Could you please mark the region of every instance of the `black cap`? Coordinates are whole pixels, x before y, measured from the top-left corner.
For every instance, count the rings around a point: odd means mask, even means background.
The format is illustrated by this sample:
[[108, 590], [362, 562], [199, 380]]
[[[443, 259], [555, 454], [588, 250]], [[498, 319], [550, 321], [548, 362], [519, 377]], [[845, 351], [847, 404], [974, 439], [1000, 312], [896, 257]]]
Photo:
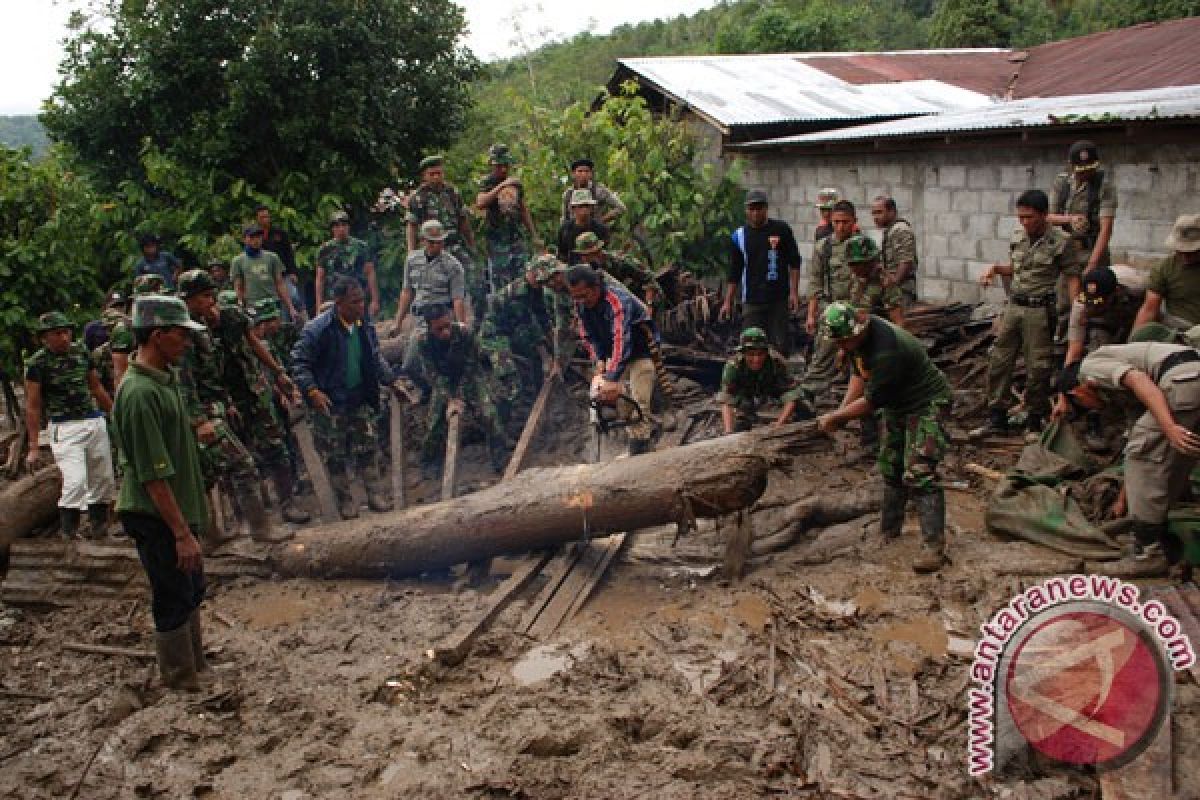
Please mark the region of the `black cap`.
[[760, 204], [764, 205], [768, 205], [768, 195], [763, 189], [752, 189], [747, 192], [745, 200], [745, 205], [747, 206]]
[[1118, 280], [1114, 271], [1109, 266], [1098, 266], [1086, 272], [1082, 277], [1081, 282], [1085, 293], [1090, 297], [1107, 297], [1117, 290]]
[[570, 170], [573, 171], [578, 167], [583, 166], [594, 169], [594, 162], [589, 158], [578, 158], [572, 161], [570, 165]]
[[1086, 169], [1096, 166], [1099, 162], [1099, 153], [1097, 147], [1092, 141], [1082, 140], [1076, 142], [1070, 147], [1068, 157], [1070, 165], [1077, 169]]
[[149, 244], [161, 244], [161, 238], [155, 233], [144, 233], [138, 236], [139, 247], [144, 247]]

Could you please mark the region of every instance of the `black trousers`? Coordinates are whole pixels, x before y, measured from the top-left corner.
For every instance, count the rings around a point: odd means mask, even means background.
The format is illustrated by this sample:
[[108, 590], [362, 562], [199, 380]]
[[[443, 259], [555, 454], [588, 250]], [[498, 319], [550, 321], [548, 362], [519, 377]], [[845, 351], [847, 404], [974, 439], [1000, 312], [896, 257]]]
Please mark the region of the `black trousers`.
[[126, 534], [135, 542], [140, 559], [149, 579], [152, 597], [151, 611], [156, 630], [160, 632], [173, 631], [187, 623], [192, 612], [199, 607], [205, 596], [205, 580], [202, 570], [194, 573], [184, 572], [177, 567], [177, 556], [174, 537], [169, 527], [158, 517], [143, 514], [125, 512], [118, 515]]
[[743, 303], [742, 318], [743, 328], [761, 327], [767, 334], [770, 344], [786, 358], [791, 354], [790, 311], [786, 295], [782, 300], [764, 304]]

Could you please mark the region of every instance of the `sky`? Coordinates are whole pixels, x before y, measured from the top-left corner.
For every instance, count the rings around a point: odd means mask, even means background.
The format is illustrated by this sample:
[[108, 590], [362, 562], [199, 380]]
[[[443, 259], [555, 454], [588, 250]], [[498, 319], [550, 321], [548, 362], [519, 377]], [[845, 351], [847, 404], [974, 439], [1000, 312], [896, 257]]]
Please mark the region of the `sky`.
[[[586, 4], [582, 13], [575, 2], [547, 0], [458, 0], [466, 11], [469, 29], [466, 44], [483, 62], [506, 57], [526, 49], [521, 43], [533, 48], [547, 41], [566, 37], [587, 30], [600, 34], [622, 24], [692, 13], [715, 4], [715, 0], [608, 0], [595, 4]], [[0, 85], [0, 115], [37, 113], [43, 98], [49, 95], [58, 78], [57, 70], [71, 4], [62, 0], [0, 0], [0, 9], [4, 22], [4, 32], [0, 34], [0, 74], [6, 77]]]

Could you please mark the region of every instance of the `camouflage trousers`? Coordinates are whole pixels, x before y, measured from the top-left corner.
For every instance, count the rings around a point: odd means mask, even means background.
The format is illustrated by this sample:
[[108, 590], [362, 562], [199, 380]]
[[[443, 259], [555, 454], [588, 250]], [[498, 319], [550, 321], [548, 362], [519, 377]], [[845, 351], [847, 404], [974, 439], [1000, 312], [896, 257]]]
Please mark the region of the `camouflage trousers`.
[[828, 394], [843, 373], [838, 364], [838, 348], [836, 342], [824, 331], [824, 325], [820, 325], [814, 343], [811, 357], [808, 361], [801, 385], [811, 398], [816, 399]]
[[[490, 333], [485, 329], [480, 338], [480, 347], [486, 356], [491, 367], [490, 383], [492, 398], [498, 406], [498, 413], [502, 421], [506, 425], [522, 394], [530, 385], [530, 376], [541, 372], [536, 368], [540, 363], [540, 356], [536, 347], [545, 340], [540, 327], [532, 321], [513, 325], [509, 334]], [[517, 362], [517, 356], [526, 359], [533, 369], [522, 370]]]
[[465, 244], [458, 242], [447, 246], [446, 251], [460, 262], [464, 271], [464, 281], [467, 295], [470, 299], [473, 312], [477, 319], [486, 311], [486, 298], [489, 292], [486, 282], [486, 276]]
[[886, 483], [893, 486], [903, 486], [919, 494], [941, 491], [937, 476], [938, 468], [947, 448], [945, 425], [949, 417], [950, 403], [949, 398], [939, 398], [918, 413], [902, 414], [886, 410], [881, 411], [883, 430], [877, 462], [880, 473]]
[[[483, 378], [476, 375], [464, 378], [460, 388], [466, 414], [476, 421], [490, 441], [504, 441], [504, 427], [497, 407]], [[446, 392], [436, 388], [430, 396], [425, 434], [420, 447], [420, 456], [423, 463], [431, 463], [443, 453], [447, 434], [446, 410], [450, 398]]]
[[987, 395], [989, 408], [1005, 410], [1010, 406], [1010, 393], [1013, 373], [1018, 355], [1023, 354], [1027, 378], [1026, 383], [1025, 406], [1029, 414], [1045, 419], [1049, 416], [1051, 391], [1050, 382], [1054, 359], [1053, 340], [1055, 315], [1052, 308], [1021, 306], [1009, 302], [1000, 319], [1000, 326], [989, 356], [987, 376]]
[[241, 494], [252, 490], [258, 492], [259, 476], [253, 455], [240, 438], [232, 430], [224, 419], [211, 420], [216, 433], [216, 440], [210, 444], [198, 443], [199, 455], [206, 486], [210, 488], [219, 481], [230, 488], [234, 494]]
[[275, 405], [273, 394], [269, 389], [263, 393], [245, 398], [239, 398], [236, 405], [242, 417], [242, 432], [245, 442], [253, 454], [256, 464], [261, 471], [287, 464], [291, 461], [287, 429]]
[[332, 482], [345, 482], [348, 468], [362, 473], [369, 482], [377, 477], [379, 441], [380, 437], [378, 412], [369, 403], [363, 403], [351, 410], [335, 411], [328, 415], [317, 413], [312, 414], [314, 445], [324, 460]]
[[487, 292], [503, 287], [524, 274], [529, 257], [523, 246], [514, 248], [497, 246], [489, 243], [488, 268], [486, 278], [491, 281]]

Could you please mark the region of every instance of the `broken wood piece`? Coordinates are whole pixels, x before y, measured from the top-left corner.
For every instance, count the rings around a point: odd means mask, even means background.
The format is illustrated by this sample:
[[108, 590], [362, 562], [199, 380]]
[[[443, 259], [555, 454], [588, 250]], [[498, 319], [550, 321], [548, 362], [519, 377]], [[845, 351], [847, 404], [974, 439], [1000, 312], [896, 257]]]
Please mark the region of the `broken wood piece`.
[[447, 423], [447, 429], [441, 497], [443, 501], [451, 500], [455, 495], [461, 428], [462, 413], [448, 414]]
[[527, 609], [516, 629], [520, 634], [528, 634], [546, 607], [551, 601], [578, 560], [583, 549], [577, 547], [567, 546], [560, 550], [543, 570], [547, 578], [546, 583]]
[[[617, 533], [607, 539], [607, 547], [587, 581], [577, 593], [562, 622], [569, 621], [582, 608], [606, 573], [609, 566], [619, 553], [627, 537], [626, 533]], [[595, 546], [597, 542], [590, 543]]]
[[407, 460], [404, 434], [405, 430], [405, 404], [393, 393], [389, 393], [390, 410], [389, 439], [391, 454], [391, 478], [393, 501], [395, 509], [403, 509], [407, 506], [405, 491], [405, 469]]
[[970, 462], [963, 465], [965, 470], [980, 477], [999, 482], [1005, 478], [1004, 474], [998, 471], [976, 463]]
[[340, 518], [334, 494], [325, 465], [316, 450], [310, 426], [307, 420], [301, 419], [292, 426], [308, 474], [318, 501], [319, 510], [322, 521], [327, 524], [336, 523]]
[[147, 651], [121, 647], [94, 645], [83, 643], [67, 642], [62, 645], [63, 650], [92, 654], [143, 659], [156, 659], [155, 653]]
[[26, 475], [9, 484], [0, 494], [0, 520], [5, 521], [0, 527], [0, 548], [20, 538], [27, 536], [36, 529], [54, 521], [58, 514], [57, 502], [61, 493], [62, 477], [58, 467], [51, 461], [33, 474]]
[[723, 574], [726, 579], [732, 581], [740, 581], [744, 575], [746, 562], [751, 552], [751, 547], [753, 539], [753, 526], [749, 514], [739, 511], [734, 529], [728, 539], [723, 562]]
[[510, 458], [502, 477], [503, 481], [511, 480], [521, 470], [530, 445], [535, 437], [550, 396], [554, 387], [558, 382], [557, 378], [546, 377], [543, 382], [542, 386], [535, 400], [517, 443]]

